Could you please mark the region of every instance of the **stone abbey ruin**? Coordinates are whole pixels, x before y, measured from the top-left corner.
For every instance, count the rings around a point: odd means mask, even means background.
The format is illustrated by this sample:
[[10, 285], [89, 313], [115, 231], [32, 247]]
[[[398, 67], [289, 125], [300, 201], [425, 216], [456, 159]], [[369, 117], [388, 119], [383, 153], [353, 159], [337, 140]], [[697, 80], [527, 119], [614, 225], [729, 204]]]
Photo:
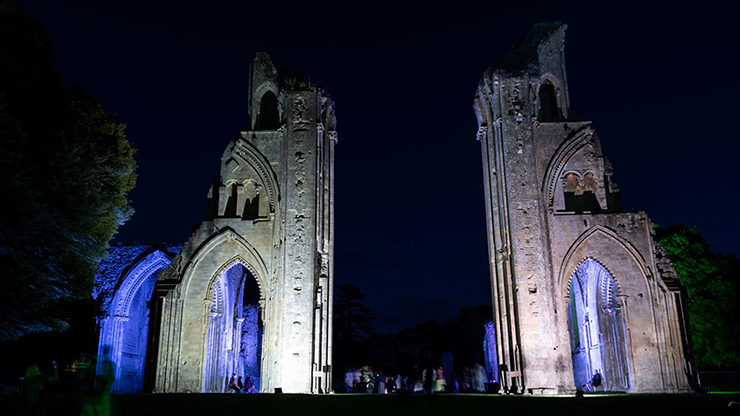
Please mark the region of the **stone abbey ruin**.
[[[225, 392], [232, 374], [249, 376], [261, 392], [331, 393], [334, 224], [334, 146], [337, 142], [333, 102], [314, 86], [302, 83], [276, 67], [265, 53], [259, 53], [250, 68], [249, 128], [228, 144], [221, 159], [221, 171], [208, 192], [206, 217], [183, 246], [115, 247], [101, 268], [94, 296], [101, 301], [99, 354], [108, 354], [117, 365], [114, 392]], [[565, 24], [537, 24], [500, 64], [484, 72], [474, 102], [482, 153], [498, 370], [491, 375], [507, 392], [572, 393], [588, 382], [595, 371], [602, 373], [605, 391], [648, 392], [687, 392], [692, 368], [686, 353], [686, 318], [675, 270], [653, 238], [653, 226], [645, 213], [622, 212], [619, 190], [611, 180], [612, 172], [591, 122], [580, 120], [570, 107], [564, 57]]]
[[249, 110], [250, 128], [228, 144], [221, 160], [221, 170], [208, 193], [206, 220], [197, 227], [177, 255], [156, 248], [132, 255], [131, 264], [119, 269], [120, 274], [106, 277], [113, 287], [103, 301], [106, 312], [101, 320], [100, 353], [108, 349], [112, 361], [118, 363], [114, 391], [197, 392], [225, 392], [232, 374], [248, 375], [260, 391], [270, 392], [279, 387], [286, 393], [319, 393], [331, 391], [331, 330], [333, 274], [333, 157], [337, 139], [332, 101], [318, 90], [279, 70], [265, 53], [259, 53], [251, 64]]
[[611, 180], [612, 170], [591, 122], [580, 120], [570, 107], [564, 55], [565, 24], [537, 24], [500, 64], [484, 72], [473, 104], [478, 120], [483, 163], [492, 290], [501, 383], [512, 390], [531, 389], [549, 393], [573, 392], [588, 382], [596, 370], [602, 374], [605, 391], [652, 392], [689, 391], [688, 376], [692, 371], [685, 349], [687, 323], [675, 270], [653, 237], [653, 225], [645, 213], [629, 213], [622, 210], [619, 190]]

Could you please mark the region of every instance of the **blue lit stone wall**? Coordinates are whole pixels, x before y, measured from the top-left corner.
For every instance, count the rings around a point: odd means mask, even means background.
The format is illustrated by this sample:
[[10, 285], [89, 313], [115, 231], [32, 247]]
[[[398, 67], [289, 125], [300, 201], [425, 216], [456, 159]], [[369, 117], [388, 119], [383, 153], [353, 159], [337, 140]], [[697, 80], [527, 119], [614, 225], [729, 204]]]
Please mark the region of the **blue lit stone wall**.
[[499, 382], [498, 367], [498, 362], [496, 341], [495, 326], [493, 320], [485, 323], [484, 345], [485, 363], [485, 368], [487, 375], [488, 381]]
[[118, 393], [136, 393], [141, 391], [143, 386], [150, 312], [146, 303], [151, 299], [154, 286], [160, 270], [169, 265], [171, 259], [179, 250], [179, 246], [171, 245], [156, 245], [134, 244], [130, 245], [114, 245], [109, 248], [109, 256], [100, 264], [92, 297], [100, 302], [98, 320], [100, 330], [98, 350], [98, 355], [104, 355], [114, 363], [115, 375], [112, 391]]
[[257, 391], [259, 391], [260, 370], [261, 360], [261, 351], [262, 331], [259, 325], [259, 306], [255, 304], [244, 306], [243, 311], [244, 321], [242, 325], [242, 338], [240, 355], [240, 359], [243, 369], [241, 373], [245, 378], [249, 376]]

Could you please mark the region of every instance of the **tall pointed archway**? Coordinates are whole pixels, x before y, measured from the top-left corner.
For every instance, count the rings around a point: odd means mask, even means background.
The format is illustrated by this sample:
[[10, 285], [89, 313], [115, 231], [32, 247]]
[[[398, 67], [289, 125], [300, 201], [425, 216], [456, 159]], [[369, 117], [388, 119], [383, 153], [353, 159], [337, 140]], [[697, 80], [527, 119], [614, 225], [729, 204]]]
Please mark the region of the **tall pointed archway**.
[[573, 378], [576, 388], [581, 388], [588, 383], [594, 373], [598, 371], [602, 376], [604, 391], [629, 391], [629, 370], [627, 354], [625, 326], [620, 304], [617, 287], [612, 277], [604, 267], [594, 260], [589, 258], [580, 265], [572, 277], [570, 287], [570, 300], [567, 311], [573, 369]]
[[208, 318], [209, 322], [204, 356], [205, 372], [203, 392], [228, 392], [228, 382], [232, 376], [242, 377], [246, 383], [248, 377], [256, 389], [260, 388], [263, 325], [260, 315], [260, 290], [255, 278], [249, 270], [240, 263], [236, 263], [217, 276], [213, 284], [211, 305]]
[[[100, 333], [97, 355], [106, 357], [115, 364], [115, 371], [112, 391], [116, 393], [137, 393], [143, 390], [148, 349], [150, 311], [149, 304], [158, 274], [163, 269], [171, 262], [169, 255], [159, 250], [155, 250], [137, 260], [121, 277], [115, 275], [106, 277], [116, 280], [120, 279], [114, 290], [108, 296], [102, 295], [101, 302], [104, 307], [104, 312], [99, 321]], [[120, 247], [112, 249], [109, 263], [126, 257], [129, 251], [135, 252], [136, 248]], [[104, 285], [101, 280], [98, 291], [104, 291]]]

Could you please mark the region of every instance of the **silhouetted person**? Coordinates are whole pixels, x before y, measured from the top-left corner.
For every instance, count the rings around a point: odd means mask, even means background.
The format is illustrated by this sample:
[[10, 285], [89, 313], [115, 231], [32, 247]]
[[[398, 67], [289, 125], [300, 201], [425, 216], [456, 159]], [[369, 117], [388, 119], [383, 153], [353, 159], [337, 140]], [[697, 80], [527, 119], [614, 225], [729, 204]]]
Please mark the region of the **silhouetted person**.
[[58, 379], [58, 374], [56, 361], [53, 361], [54, 374], [51, 376], [41, 373], [36, 362], [27, 367], [21, 390], [22, 397], [23, 415], [45, 415], [48, 404], [48, 385], [52, 383], [56, 383]]
[[431, 399], [435, 384], [436, 376], [437, 372], [432, 365], [428, 364], [422, 372], [422, 376], [424, 392], [427, 402], [431, 402]]
[[592, 392], [597, 390], [595, 389], [600, 386], [602, 383], [602, 379], [601, 375], [597, 369], [591, 379], [587, 385], [587, 389]]
[[241, 376], [239, 376], [237, 382], [237, 386], [239, 390], [239, 392], [243, 392], [242, 393], [246, 392], [244, 384], [242, 380], [244, 378]]

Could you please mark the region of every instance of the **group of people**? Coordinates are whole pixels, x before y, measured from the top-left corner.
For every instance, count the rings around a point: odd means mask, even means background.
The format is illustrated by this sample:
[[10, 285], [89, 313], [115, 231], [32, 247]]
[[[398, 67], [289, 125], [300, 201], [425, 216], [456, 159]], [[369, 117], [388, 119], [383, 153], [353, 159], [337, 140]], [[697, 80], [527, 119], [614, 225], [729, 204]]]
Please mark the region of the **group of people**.
[[474, 364], [473, 367], [465, 367], [461, 385], [456, 379], [449, 389], [443, 366], [439, 365], [422, 367], [421, 375], [417, 373], [415, 378], [409, 379], [409, 377], [398, 374], [394, 376], [385, 375], [381, 372], [374, 373], [371, 366], [365, 366], [357, 368], [347, 368], [342, 385], [338, 390], [347, 393], [373, 393], [382, 394], [405, 393], [415, 393], [438, 394], [448, 391], [470, 393], [485, 391], [485, 384], [488, 379], [485, 369], [479, 364]]
[[[427, 394], [438, 394], [444, 392], [446, 389], [447, 384], [445, 379], [443, 366], [440, 365], [435, 368], [430, 367], [423, 370], [421, 379], [415, 385], [414, 392], [416, 393], [422, 391]], [[422, 390], [418, 390], [420, 386]]]
[[399, 374], [392, 376], [384, 375], [382, 372], [374, 373], [371, 366], [365, 366], [358, 368], [348, 368], [345, 374], [342, 389], [344, 393], [367, 393], [390, 394], [403, 391], [406, 385], [407, 379]]
[[347, 393], [372, 393], [385, 394], [400, 393], [437, 394], [445, 392], [477, 393], [486, 391], [486, 384], [489, 380], [486, 371], [482, 365], [476, 363], [471, 367], [464, 367], [462, 379], [452, 376], [452, 385], [448, 386], [448, 381], [443, 366], [439, 365], [431, 365], [431, 359], [427, 359], [427, 364], [420, 366], [421, 374], [417, 372], [416, 377], [411, 379], [400, 374], [393, 376], [384, 375], [382, 372], [374, 373], [371, 366], [365, 366], [357, 368], [347, 368], [342, 385], [338, 390]]
[[250, 377], [246, 377], [246, 380], [243, 381], [243, 376], [237, 376], [233, 373], [228, 386], [234, 393], [257, 393], [256, 389], [253, 384]]

